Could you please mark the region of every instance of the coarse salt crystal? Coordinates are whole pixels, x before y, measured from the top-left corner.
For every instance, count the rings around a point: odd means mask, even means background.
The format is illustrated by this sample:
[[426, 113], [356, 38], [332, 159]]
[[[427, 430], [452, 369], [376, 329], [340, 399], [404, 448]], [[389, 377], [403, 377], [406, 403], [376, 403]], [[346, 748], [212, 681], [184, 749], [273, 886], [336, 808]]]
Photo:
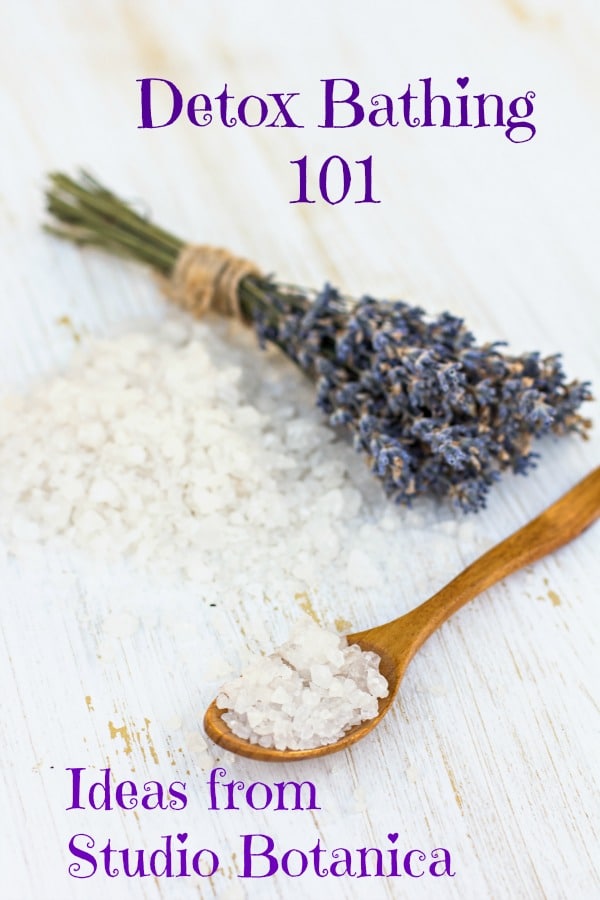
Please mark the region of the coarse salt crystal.
[[78, 427], [76, 434], [78, 442], [85, 447], [94, 448], [99, 446], [106, 440], [106, 431], [100, 422], [87, 422]]
[[[354, 725], [375, 717], [378, 711], [378, 699], [388, 695], [388, 684], [378, 670], [380, 658], [372, 652], [362, 652], [357, 645], [348, 646], [345, 639], [322, 628], [309, 617], [304, 617], [293, 628], [289, 640], [270, 656], [257, 660], [236, 680], [224, 685], [215, 704], [224, 711], [223, 720], [235, 734], [260, 746], [281, 749], [308, 749], [336, 742]], [[332, 649], [335, 661], [331, 663]]]
[[17, 539], [27, 541], [31, 540], [33, 541], [38, 539], [40, 530], [38, 524], [17, 515], [12, 524], [12, 533]]
[[94, 503], [105, 503], [112, 506], [118, 506], [120, 498], [120, 493], [114, 482], [107, 478], [95, 480], [92, 484], [89, 493], [89, 499]]

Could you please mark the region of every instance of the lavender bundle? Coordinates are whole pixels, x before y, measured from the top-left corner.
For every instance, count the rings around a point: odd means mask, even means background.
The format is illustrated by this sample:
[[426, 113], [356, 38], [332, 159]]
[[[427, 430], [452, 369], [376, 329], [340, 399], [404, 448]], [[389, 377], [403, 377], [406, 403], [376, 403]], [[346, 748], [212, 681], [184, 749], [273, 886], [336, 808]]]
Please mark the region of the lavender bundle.
[[465, 512], [484, 508], [488, 491], [504, 469], [525, 474], [539, 455], [531, 450], [533, 439], [548, 434], [584, 433], [591, 423], [577, 412], [583, 401], [591, 399], [589, 382], [566, 381], [558, 354], [543, 358], [536, 352], [513, 356], [501, 351], [502, 342], [478, 344], [461, 319], [445, 312], [435, 318], [405, 303], [376, 300], [367, 296], [352, 301], [327, 284], [317, 293], [283, 285], [259, 273], [254, 266], [219, 249], [190, 246], [150, 222], [85, 173], [78, 182], [62, 174], [52, 174], [47, 194], [47, 210], [61, 225], [46, 226], [49, 231], [80, 243], [98, 246], [150, 265], [161, 276], [167, 295], [196, 315], [211, 309], [233, 315], [254, 326], [261, 344], [274, 343], [316, 383], [317, 403], [333, 426], [344, 426], [391, 498], [407, 504], [420, 495], [448, 498]]

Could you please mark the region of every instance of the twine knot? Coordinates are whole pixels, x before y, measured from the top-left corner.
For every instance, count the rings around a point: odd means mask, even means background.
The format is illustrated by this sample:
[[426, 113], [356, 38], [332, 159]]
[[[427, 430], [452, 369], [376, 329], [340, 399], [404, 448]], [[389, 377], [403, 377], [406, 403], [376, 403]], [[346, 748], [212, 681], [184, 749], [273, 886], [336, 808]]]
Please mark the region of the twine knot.
[[235, 256], [225, 249], [203, 245], [187, 245], [180, 253], [171, 276], [166, 286], [167, 292], [171, 299], [193, 315], [199, 317], [210, 311], [240, 319], [243, 318], [239, 301], [239, 285], [243, 278], [249, 275], [261, 276], [255, 264]]

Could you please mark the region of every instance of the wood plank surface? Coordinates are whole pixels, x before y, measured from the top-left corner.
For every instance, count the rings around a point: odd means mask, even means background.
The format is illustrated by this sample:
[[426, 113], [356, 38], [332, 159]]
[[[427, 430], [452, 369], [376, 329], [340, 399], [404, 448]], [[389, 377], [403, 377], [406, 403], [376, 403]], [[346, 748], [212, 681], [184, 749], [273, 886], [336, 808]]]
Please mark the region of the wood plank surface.
[[[240, 585], [238, 596], [210, 607], [193, 584], [145, 576], [124, 561], [108, 565], [51, 545], [17, 559], [0, 543], [1, 693], [0, 895], [8, 900], [154, 898], [446, 898], [506, 900], [599, 897], [598, 526], [551, 557], [514, 576], [462, 610], [430, 639], [411, 665], [396, 706], [371, 737], [344, 754], [280, 769], [221, 754], [204, 743], [201, 714], [226, 674], [237, 671], [249, 652], [279, 643], [303, 606], [331, 625], [341, 618], [357, 631], [397, 616], [431, 594], [483, 551], [532, 517], [598, 464], [598, 426], [587, 440], [543, 441], [539, 466], [527, 479], [505, 476], [482, 513], [469, 517], [432, 505], [390, 512], [393, 534], [374, 530], [385, 504], [349, 450], [347, 463], [365, 492], [363, 530], [354, 543], [389, 542], [395, 550], [374, 588], [358, 588], [308, 568], [302, 591], [264, 603], [261, 585]], [[600, 383], [599, 122], [599, 7], [585, 0], [454, 0], [421, 4], [375, 0], [367, 4], [246, 2], [26, 2], [3, 5], [0, 65], [1, 160], [0, 191], [0, 386], [15, 391], [67, 362], [80, 335], [105, 335], [138, 318], [160, 321], [166, 304], [147, 272], [92, 252], [81, 252], [42, 233], [44, 173], [85, 166], [123, 195], [142, 199], [157, 220], [183, 237], [229, 247], [290, 282], [318, 286], [327, 279], [349, 293], [404, 297], [434, 313], [447, 309], [463, 317], [480, 340], [509, 340], [512, 350], [562, 351], [567, 373]], [[397, 95], [426, 76], [449, 92], [467, 74], [474, 89], [511, 96], [535, 90], [535, 137], [521, 146], [509, 142], [501, 129], [320, 129], [322, 78], [347, 77], [365, 92]], [[290, 848], [349, 848], [450, 849], [454, 878], [291, 876], [241, 878], [244, 834], [271, 835], [280, 854]], [[298, 92], [303, 129], [195, 127], [182, 121], [164, 129], [140, 130], [138, 78], [168, 77], [186, 94], [249, 93]], [[69, 841], [74, 834], [91, 834], [100, 846], [156, 849], [163, 835], [185, 834], [189, 849], [214, 848], [221, 864], [213, 877], [70, 876]], [[297, 186], [293, 160], [307, 154], [313, 164], [335, 153], [354, 161], [373, 154], [376, 204], [291, 205]], [[110, 766], [115, 781], [186, 781], [186, 810], [70, 810], [70, 767], [94, 781]], [[216, 764], [244, 783], [309, 780], [316, 785], [319, 810], [209, 810], [208, 773]], [[295, 372], [281, 370], [298, 416], [310, 415], [311, 392]], [[271, 364], [247, 341], [236, 337], [244, 365], [268, 379]]]

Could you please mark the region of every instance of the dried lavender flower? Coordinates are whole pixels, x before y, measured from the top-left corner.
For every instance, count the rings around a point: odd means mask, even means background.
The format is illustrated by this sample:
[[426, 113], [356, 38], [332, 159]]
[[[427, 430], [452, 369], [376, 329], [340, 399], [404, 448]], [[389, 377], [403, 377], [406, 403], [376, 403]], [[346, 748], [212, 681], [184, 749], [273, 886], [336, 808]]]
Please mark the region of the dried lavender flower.
[[341, 296], [337, 290], [327, 284], [311, 303], [301, 303], [302, 296], [274, 286], [264, 288], [267, 300], [253, 311], [255, 326], [261, 342], [274, 342], [317, 382], [317, 403], [333, 426], [344, 426], [351, 432], [355, 448], [367, 456], [372, 471], [382, 482], [386, 493], [398, 502], [409, 503], [420, 494], [449, 498], [464, 511], [474, 511], [484, 506], [489, 489], [505, 468], [524, 474], [533, 466], [538, 455], [531, 450], [532, 440], [550, 432], [561, 435], [573, 430], [583, 434], [589, 423], [576, 412], [581, 403], [591, 397], [588, 383], [566, 382], [558, 355], [543, 358], [536, 352], [513, 357], [500, 351], [501, 343], [477, 344], [461, 319], [446, 312], [428, 319], [422, 309], [400, 302], [379, 301], [367, 296], [354, 303]]
[[[274, 343], [317, 383], [317, 403], [333, 426], [343, 426], [351, 433], [355, 448], [366, 456], [372, 470], [394, 501], [407, 504], [420, 495], [447, 498], [466, 513], [484, 507], [490, 487], [506, 469], [525, 475], [540, 455], [531, 450], [533, 439], [548, 434], [584, 433], [591, 423], [576, 411], [591, 396], [589, 382], [566, 382], [559, 355], [544, 357], [535, 352], [514, 356], [501, 351], [502, 341], [478, 346], [461, 319], [446, 312], [430, 319], [421, 309], [399, 301], [376, 300], [368, 296], [353, 302], [327, 284], [319, 293], [290, 288], [249, 273], [236, 282], [235, 306], [245, 321], [253, 323], [261, 344]], [[79, 183], [62, 174], [53, 174], [47, 196], [49, 213], [62, 224], [47, 230], [82, 244], [93, 244], [151, 265], [162, 276], [172, 277], [186, 247], [184, 242], [154, 225], [89, 176], [83, 175]]]

